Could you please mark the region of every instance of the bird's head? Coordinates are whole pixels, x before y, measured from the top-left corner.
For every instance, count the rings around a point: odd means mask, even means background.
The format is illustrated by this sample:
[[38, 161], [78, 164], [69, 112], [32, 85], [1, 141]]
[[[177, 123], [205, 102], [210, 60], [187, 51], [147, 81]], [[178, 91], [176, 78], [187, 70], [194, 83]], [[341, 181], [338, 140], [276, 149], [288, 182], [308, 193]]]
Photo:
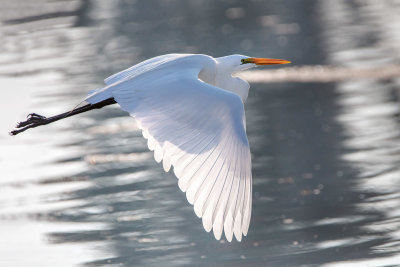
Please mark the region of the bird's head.
[[231, 55], [229, 56], [221, 57], [217, 59], [219, 66], [228, 69], [232, 72], [236, 72], [244, 70], [261, 65], [271, 65], [286, 64], [291, 63], [291, 62], [287, 60], [267, 58], [260, 58], [250, 57], [242, 55]]

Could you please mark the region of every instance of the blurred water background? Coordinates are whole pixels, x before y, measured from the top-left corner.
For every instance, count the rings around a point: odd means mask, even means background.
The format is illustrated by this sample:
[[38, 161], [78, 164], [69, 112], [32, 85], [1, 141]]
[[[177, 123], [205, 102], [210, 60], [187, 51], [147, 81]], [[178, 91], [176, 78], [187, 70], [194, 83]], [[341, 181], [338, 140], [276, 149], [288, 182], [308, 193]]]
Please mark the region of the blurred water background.
[[[400, 74], [394, 71], [391, 76], [365, 75], [356, 79], [333, 79], [329, 82], [294, 82], [284, 78], [274, 83], [254, 79], [246, 105], [247, 129], [253, 157], [253, 212], [249, 233], [241, 243], [218, 241], [204, 231], [201, 223], [177, 186], [177, 179], [155, 162], [133, 120], [115, 105], [11, 137], [6, 134], [30, 112], [52, 115], [71, 109], [83, 99], [88, 90], [100, 87], [105, 77], [150, 57], [173, 52], [198, 53], [220, 56], [237, 53], [253, 56], [289, 59], [293, 64], [284, 68], [299, 76], [304, 66], [325, 65], [344, 70], [398, 67], [400, 56], [400, 0], [272, 1], [150, 0], [1, 0], [0, 17], [0, 185], [0, 266], [264, 266], [400, 266]], [[310, 71], [308, 77], [319, 76]], [[324, 67], [314, 67], [310, 70], [320, 70]]]

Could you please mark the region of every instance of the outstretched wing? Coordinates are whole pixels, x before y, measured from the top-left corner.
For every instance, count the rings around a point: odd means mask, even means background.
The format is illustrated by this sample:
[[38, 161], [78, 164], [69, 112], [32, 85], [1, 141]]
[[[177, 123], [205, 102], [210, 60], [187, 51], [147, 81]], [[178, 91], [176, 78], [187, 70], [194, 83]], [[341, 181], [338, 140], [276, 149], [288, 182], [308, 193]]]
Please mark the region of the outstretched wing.
[[247, 234], [250, 220], [252, 196], [251, 161], [249, 146], [245, 130], [245, 117], [243, 103], [238, 95], [225, 91], [203, 82], [197, 78], [201, 68], [197, 65], [188, 66], [183, 70], [178, 71], [171, 68], [147, 75], [142, 75], [132, 80], [127, 80], [120, 84], [112, 91], [112, 95], [122, 108], [137, 120], [139, 126], [148, 142], [149, 149], [154, 151], [154, 157], [157, 162], [163, 161], [163, 167], [166, 172], [173, 166], [174, 172], [179, 180], [178, 184], [181, 190], [185, 192], [188, 200], [194, 207], [196, 215], [202, 218], [203, 224], [206, 231], [213, 229], [215, 239], [220, 239], [223, 230], [228, 241], [232, 241], [233, 233], [238, 241]]
[[186, 54], [168, 54], [166, 55], [158, 56], [144, 61], [129, 68], [117, 73], [112, 75], [104, 80], [105, 84], [109, 85], [119, 81], [127, 78], [131, 78], [140, 74], [156, 68], [163, 64], [167, 63], [167, 62], [175, 60], [182, 57], [189, 56]]

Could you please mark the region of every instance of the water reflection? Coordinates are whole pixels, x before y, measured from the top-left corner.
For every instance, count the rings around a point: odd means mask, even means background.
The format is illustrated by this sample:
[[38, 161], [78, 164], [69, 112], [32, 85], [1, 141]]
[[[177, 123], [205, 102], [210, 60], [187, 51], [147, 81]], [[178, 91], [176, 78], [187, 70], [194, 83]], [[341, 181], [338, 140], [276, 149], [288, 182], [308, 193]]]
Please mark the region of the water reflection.
[[[400, 261], [396, 255], [399, 253], [398, 240], [399, 214], [397, 189], [400, 181], [399, 156], [399, 126], [398, 115], [400, 111], [398, 93], [398, 81], [394, 80], [375, 81], [367, 80], [338, 83], [337, 87], [338, 97], [337, 102], [340, 107], [340, 112], [336, 119], [342, 126], [345, 139], [342, 143], [345, 149], [342, 159], [357, 170], [356, 179], [351, 182], [353, 192], [359, 192], [359, 200], [352, 203], [356, 214], [363, 214], [367, 216], [358, 226], [358, 239], [362, 238], [366, 239], [365, 246], [368, 254], [358, 259], [342, 259], [349, 261], [350, 266], [364, 266], [368, 262], [360, 259], [365, 258], [383, 257], [380, 260], [376, 259], [369, 262], [372, 266], [396, 264]], [[343, 2], [336, 6], [332, 6], [326, 2], [325, 8], [331, 10], [326, 13], [326, 27], [332, 30], [332, 36], [326, 39], [331, 55], [328, 61], [335, 62], [339, 61], [348, 66], [361, 66], [368, 64], [379, 66], [396, 61], [398, 58], [387, 56], [389, 51], [398, 51], [398, 44], [391, 44], [391, 39], [400, 36], [390, 28], [383, 34], [379, 33], [373, 25], [378, 22], [387, 26], [398, 22], [389, 20], [393, 11], [398, 7], [391, 6], [390, 10], [386, 10], [386, 6], [377, 3], [369, 5], [356, 4], [356, 9], [345, 9], [347, 3]], [[355, 32], [354, 36], [344, 35], [340, 42], [334, 36], [342, 32]], [[344, 19], [338, 24], [332, 16], [332, 9], [337, 14], [341, 14]], [[354, 31], [355, 19], [357, 25], [368, 25], [360, 31]], [[358, 10], [363, 15], [353, 16]], [[384, 13], [370, 12], [373, 10], [380, 10]], [[343, 266], [344, 262], [339, 262], [336, 266]], [[364, 250], [358, 249], [360, 254]]]
[[[239, 265], [254, 266], [335, 265], [372, 263], [376, 265], [397, 263], [395, 255], [399, 253], [399, 194], [395, 191], [399, 184], [399, 115], [398, 80], [388, 79], [383, 81], [363, 80], [332, 83], [305, 83], [253, 84], [246, 107], [248, 136], [252, 147], [254, 185], [253, 214], [249, 235], [240, 243], [217, 242], [203, 230], [201, 223], [177, 186], [177, 179], [170, 173], [165, 174], [155, 162], [134, 122], [115, 106], [96, 111], [12, 138], [1, 135], [0, 221], [3, 239], [0, 244], [3, 262], [25, 264], [17, 255], [25, 255], [27, 260], [49, 266], [85, 263], [89, 265], [159, 265], [167, 262], [173, 265]], [[288, 58], [300, 64], [346, 64], [350, 67], [365, 64], [395, 64], [393, 57], [398, 48], [396, 29], [383, 27], [386, 15], [391, 22], [398, 6], [355, 1], [317, 2], [296, 1], [289, 4], [276, 1], [215, 2], [209, 1], [187, 1], [180, 3], [160, 1], [101, 1], [41, 2], [22, 8], [12, 0], [1, 10], [0, 83], [14, 89], [5, 91], [6, 101], [2, 107], [11, 117], [1, 117], [1, 129], [4, 134], [13, 123], [32, 111], [45, 114], [59, 113], [76, 105], [88, 90], [101, 86], [101, 78], [148, 57], [171, 52], [198, 52], [218, 56], [233, 53]], [[44, 260], [38, 256], [52, 252], [53, 258]], [[8, 240], [21, 240], [10, 246]]]

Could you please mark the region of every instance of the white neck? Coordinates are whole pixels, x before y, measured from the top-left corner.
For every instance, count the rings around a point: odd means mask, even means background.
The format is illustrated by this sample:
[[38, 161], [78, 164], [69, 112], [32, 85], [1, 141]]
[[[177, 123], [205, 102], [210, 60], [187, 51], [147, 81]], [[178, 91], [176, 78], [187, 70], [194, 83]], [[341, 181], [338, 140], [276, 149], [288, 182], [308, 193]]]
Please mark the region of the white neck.
[[248, 82], [238, 77], [232, 77], [232, 71], [227, 70], [218, 68], [218, 64], [217, 67], [217, 71], [215, 81], [215, 86], [225, 90], [230, 91], [240, 96], [243, 102], [247, 99], [250, 86]]

